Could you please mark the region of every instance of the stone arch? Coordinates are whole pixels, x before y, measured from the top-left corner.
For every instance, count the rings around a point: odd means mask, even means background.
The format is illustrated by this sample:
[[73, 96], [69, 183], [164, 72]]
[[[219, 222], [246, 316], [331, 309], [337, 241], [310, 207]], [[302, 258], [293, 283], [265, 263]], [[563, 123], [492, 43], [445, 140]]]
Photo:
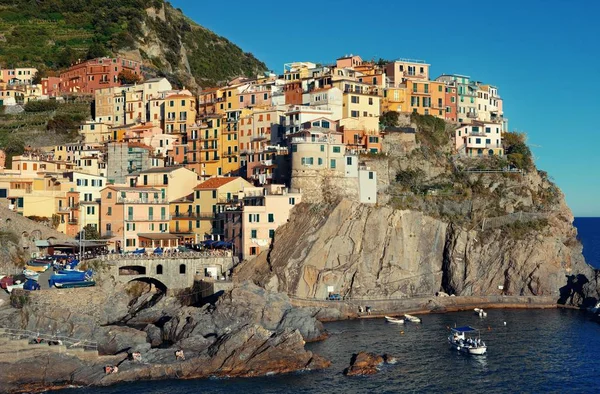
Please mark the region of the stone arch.
[[22, 238], [24, 239], [28, 239], [29, 237], [29, 233], [27, 231], [23, 231], [21, 235]]
[[131, 280], [127, 283], [140, 282], [141, 282], [153, 285], [159, 290], [164, 293], [166, 293], [168, 289], [167, 285], [163, 282], [157, 279], [149, 277], [140, 277]]
[[125, 266], [119, 267], [119, 276], [136, 275], [146, 275], [146, 267], [139, 265], [127, 265], [129, 266]]
[[180, 264], [179, 269], [179, 273], [182, 274], [186, 274], [186, 265], [184, 264]]
[[156, 267], [156, 275], [162, 275], [163, 273], [163, 266], [162, 264], [158, 264]]
[[55, 237], [51, 236], [47, 238], [47, 241], [55, 241], [58, 239]]
[[11, 226], [12, 222], [12, 219], [8, 218], [5, 220], [5, 224], [8, 226]]

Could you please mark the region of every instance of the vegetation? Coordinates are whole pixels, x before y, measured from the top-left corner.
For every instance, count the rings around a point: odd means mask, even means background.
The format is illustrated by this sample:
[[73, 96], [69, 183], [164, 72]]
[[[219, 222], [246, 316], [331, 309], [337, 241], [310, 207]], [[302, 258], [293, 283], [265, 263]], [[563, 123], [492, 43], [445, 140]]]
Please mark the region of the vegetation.
[[411, 113], [411, 121], [417, 125], [418, 129], [417, 137], [419, 141], [433, 147], [440, 147], [448, 143], [450, 136], [446, 129], [446, 123], [444, 120], [431, 115], [421, 115], [417, 113]]
[[398, 126], [399, 117], [399, 113], [395, 111], [387, 111], [389, 112], [384, 112], [379, 118], [379, 122], [382, 126], [387, 127], [394, 127]]
[[530, 232], [538, 233], [548, 226], [548, 219], [538, 219], [540, 220], [524, 221], [516, 221], [504, 226], [503, 231], [508, 236], [513, 239], [522, 239], [526, 237]]
[[534, 165], [531, 151], [526, 144], [526, 138], [525, 134], [513, 132], [505, 132], [502, 137], [503, 141], [504, 150], [510, 164], [515, 167], [520, 169], [529, 170], [533, 169]]
[[58, 108], [58, 104], [56, 100], [34, 100], [36, 101], [31, 101], [25, 104], [24, 108], [26, 112], [35, 112], [33, 113], [40, 112], [53, 111]]
[[[85, 233], [83, 237], [83, 239], [90, 240], [96, 240], [100, 239], [100, 235], [97, 229], [92, 225], [89, 224], [84, 227], [83, 232]], [[81, 232], [76, 235], [76, 239], [81, 239]]]
[[141, 80], [140, 76], [135, 74], [132, 72], [128, 70], [123, 70], [123, 71], [119, 73], [118, 78], [121, 84], [128, 85], [139, 83]]
[[[0, 3], [0, 29], [7, 40], [0, 47], [0, 65], [4, 67], [34, 66], [40, 69], [56, 70], [67, 67], [79, 59], [87, 59], [112, 55], [148, 44], [147, 40], [156, 36], [161, 42], [167, 65], [160, 58], [150, 59], [144, 54], [147, 65], [157, 69], [156, 74], [185, 74], [186, 79], [191, 79], [181, 59], [183, 45], [193, 75], [199, 84], [210, 84], [240, 75], [253, 75], [266, 69], [264, 64], [229, 41], [194, 23], [164, 0], [115, 0], [108, 2], [104, 0], [5, 0]], [[165, 6], [165, 20], [149, 16], [147, 9], [159, 10]], [[150, 29], [149, 35], [143, 32], [143, 26]]]

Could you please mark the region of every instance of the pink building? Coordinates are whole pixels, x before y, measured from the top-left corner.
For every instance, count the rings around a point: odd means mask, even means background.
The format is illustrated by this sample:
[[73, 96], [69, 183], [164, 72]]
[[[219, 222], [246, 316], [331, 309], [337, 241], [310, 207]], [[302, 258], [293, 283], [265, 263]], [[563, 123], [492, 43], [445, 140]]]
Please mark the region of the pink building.
[[358, 66], [360, 66], [363, 62], [362, 58], [360, 56], [350, 54], [352, 55], [342, 57], [337, 59], [336, 63], [336, 67], [339, 68], [352, 68]]
[[155, 247], [172, 248], [177, 246], [179, 238], [169, 236], [169, 204], [167, 199], [162, 196], [159, 189], [152, 187], [138, 187], [108, 186], [101, 191], [100, 226], [101, 237], [110, 237], [109, 241], [112, 248], [117, 251], [132, 251], [138, 248], [151, 248]]
[[50, 97], [55, 97], [60, 94], [60, 87], [62, 80], [60, 77], [46, 77], [48, 78], [43, 78], [41, 82], [42, 86], [42, 95]]

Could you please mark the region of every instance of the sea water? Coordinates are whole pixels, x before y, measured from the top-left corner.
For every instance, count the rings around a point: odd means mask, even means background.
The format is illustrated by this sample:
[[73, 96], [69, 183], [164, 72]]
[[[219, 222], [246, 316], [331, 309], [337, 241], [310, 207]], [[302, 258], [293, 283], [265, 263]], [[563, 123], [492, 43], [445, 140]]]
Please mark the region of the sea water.
[[[237, 393], [386, 393], [409, 392], [442, 393], [484, 392], [489, 393], [524, 392], [535, 393], [596, 393], [600, 391], [600, 325], [590, 320], [590, 316], [584, 312], [575, 310], [551, 309], [547, 310], [488, 310], [488, 317], [482, 319], [472, 312], [424, 315], [422, 324], [406, 324], [402, 326], [387, 323], [381, 319], [336, 322], [325, 324], [332, 336], [325, 341], [307, 345], [308, 349], [333, 361], [327, 370], [248, 379], [216, 379], [142, 382], [121, 384], [112, 387], [76, 389], [66, 391], [72, 393], [112, 394], [161, 393], [177, 394], [214, 393], [232, 394]], [[398, 364], [383, 367], [379, 374], [366, 377], [346, 377], [342, 373], [349, 363], [352, 354], [361, 351], [390, 354], [398, 358]], [[470, 325], [481, 330], [481, 337], [488, 346], [488, 353], [483, 356], [470, 356], [451, 349], [447, 342], [450, 327]], [[600, 219], [577, 219], [576, 223], [587, 261], [595, 266], [600, 266]]]

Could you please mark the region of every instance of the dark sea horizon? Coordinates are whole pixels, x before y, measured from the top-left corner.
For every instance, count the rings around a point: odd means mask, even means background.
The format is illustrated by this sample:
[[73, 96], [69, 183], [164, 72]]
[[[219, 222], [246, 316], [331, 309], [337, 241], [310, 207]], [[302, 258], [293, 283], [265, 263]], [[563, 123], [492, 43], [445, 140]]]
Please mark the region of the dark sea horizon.
[[[422, 325], [407, 324], [403, 326], [388, 324], [382, 319], [335, 322], [324, 324], [332, 336], [323, 342], [307, 344], [308, 349], [331, 360], [333, 364], [327, 370], [258, 378], [232, 379], [176, 380], [127, 383], [109, 387], [69, 389], [63, 392], [70, 394], [149, 394], [242, 393], [246, 394], [291, 393], [395, 393], [399, 392], [422, 393], [499, 393], [516, 392], [539, 393], [597, 393], [600, 389], [600, 324], [591, 321], [589, 314], [578, 310], [550, 309], [546, 310], [488, 310], [488, 317], [482, 319], [469, 311], [453, 313], [424, 315]], [[470, 356], [451, 350], [447, 343], [448, 327], [456, 325], [471, 325], [482, 330], [481, 336], [488, 346], [488, 354], [483, 356]], [[352, 354], [361, 351], [392, 354], [398, 358], [398, 364], [384, 367], [379, 374], [367, 377], [346, 377], [341, 373], [348, 365]], [[600, 218], [575, 218], [575, 224], [584, 247], [583, 252], [587, 262], [600, 269]]]

